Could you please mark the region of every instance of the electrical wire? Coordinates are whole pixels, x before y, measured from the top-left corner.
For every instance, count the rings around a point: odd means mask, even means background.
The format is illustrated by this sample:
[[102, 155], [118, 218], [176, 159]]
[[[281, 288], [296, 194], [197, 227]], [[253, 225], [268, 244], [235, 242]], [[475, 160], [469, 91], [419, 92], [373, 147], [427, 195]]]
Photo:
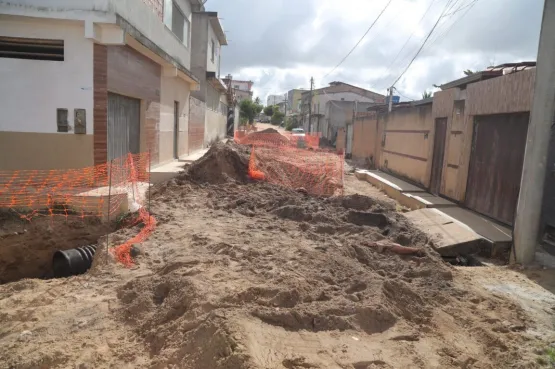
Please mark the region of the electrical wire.
[[[467, 10], [464, 13], [452, 23], [446, 31], [440, 34], [431, 41], [427, 46], [428, 48], [435, 44], [438, 40], [440, 40], [444, 37], [451, 31], [455, 24], [457, 24], [461, 19], [465, 17], [468, 12], [473, 8], [478, 1], [479, 0], [472, 0], [468, 5], [463, 8]], [[459, 9], [462, 10], [464, 9]]]
[[[384, 73], [387, 77], [387, 75], [391, 70], [391, 68], [400, 55], [411, 39], [415, 32], [415, 30], [413, 30], [409, 37], [403, 45], [397, 54], [391, 62], [388, 67], [385, 73]], [[432, 0], [429, 5], [427, 9], [421, 18], [418, 24], [419, 25], [424, 19], [428, 13], [435, 2], [437, 0]], [[385, 89], [385, 86], [381, 87]]]
[[348, 53], [332, 70], [322, 77], [323, 78], [327, 77], [328, 76], [332, 73], [349, 57], [360, 44], [373, 27], [381, 17], [382, 15], [386, 10], [392, 2], [394, 0], [389, 0], [389, 1], [376, 18], [360, 39], [355, 45]]
[[[402, 77], [408, 70], [412, 64], [416, 59], [426, 44], [432, 34], [442, 19], [447, 10], [449, 5], [452, 5], [452, 0], [449, 0], [441, 14], [422, 43], [420, 47], [405, 69], [403, 71], [390, 86], [394, 86]], [[457, 0], [454, 1], [457, 2]]]

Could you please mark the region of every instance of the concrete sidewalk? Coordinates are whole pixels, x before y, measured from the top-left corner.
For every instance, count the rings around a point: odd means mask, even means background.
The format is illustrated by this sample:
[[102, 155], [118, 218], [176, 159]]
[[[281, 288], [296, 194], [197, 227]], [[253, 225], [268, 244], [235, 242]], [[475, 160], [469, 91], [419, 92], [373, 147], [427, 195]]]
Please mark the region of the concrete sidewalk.
[[416, 228], [429, 235], [437, 251], [444, 256], [455, 256], [459, 254], [468, 254], [482, 251], [492, 256], [509, 247], [512, 242], [512, 233], [511, 229], [477, 213], [461, 207], [455, 203], [443, 198], [432, 194], [421, 188], [396, 177], [390, 174], [375, 170], [356, 170], [355, 174], [358, 179], [366, 181], [383, 191], [403, 205], [411, 209], [405, 216], [410, 219]]
[[195, 161], [199, 159], [206, 154], [209, 148], [203, 148], [187, 155], [180, 156], [178, 160], [174, 160], [151, 168], [150, 179], [152, 184], [156, 184], [167, 181], [175, 177], [184, 170], [184, 165]]

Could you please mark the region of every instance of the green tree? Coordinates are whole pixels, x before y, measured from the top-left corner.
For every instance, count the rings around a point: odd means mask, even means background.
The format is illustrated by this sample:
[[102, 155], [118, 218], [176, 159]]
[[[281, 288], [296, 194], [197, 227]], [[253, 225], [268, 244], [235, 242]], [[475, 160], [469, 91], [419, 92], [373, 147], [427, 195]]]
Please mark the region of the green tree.
[[433, 95], [431, 91], [427, 91], [427, 90], [422, 93], [422, 99], [426, 99], [432, 97]]
[[264, 114], [269, 117], [272, 117], [274, 113], [274, 106], [270, 105], [264, 108]]
[[254, 121], [254, 120], [258, 114], [262, 111], [263, 107], [262, 105], [258, 104], [257, 103], [246, 99], [241, 101], [240, 106], [240, 117], [246, 119], [251, 125]]
[[259, 97], [256, 97], [254, 100], [255, 104], [260, 105], [261, 105], [261, 101]]
[[297, 117], [288, 117], [286, 120], [285, 129], [286, 131], [290, 131], [295, 128], [298, 128], [300, 125], [298, 120]]
[[475, 73], [475, 72], [469, 69], [465, 70], [462, 72], [467, 76], [469, 76]]
[[285, 115], [285, 114], [276, 109], [275, 109], [271, 119], [271, 124], [275, 125], [279, 125], [282, 121]]

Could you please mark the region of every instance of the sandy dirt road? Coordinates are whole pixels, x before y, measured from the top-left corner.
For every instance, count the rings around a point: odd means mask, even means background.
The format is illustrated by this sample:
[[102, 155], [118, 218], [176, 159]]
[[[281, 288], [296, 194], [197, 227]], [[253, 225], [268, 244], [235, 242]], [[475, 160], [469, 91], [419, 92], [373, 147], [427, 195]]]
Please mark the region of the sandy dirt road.
[[[0, 286], [0, 368], [257, 368], [322, 368], [353, 369], [384, 368], [526, 368], [549, 367], [544, 351], [553, 340], [553, 300], [549, 291], [528, 279], [523, 273], [499, 267], [456, 268], [447, 264], [430, 248], [427, 238], [413, 229], [388, 197], [349, 174], [345, 178], [345, 197], [316, 198], [299, 191], [244, 180], [244, 173], [234, 173], [233, 166], [246, 165], [246, 152], [219, 144], [219, 164], [207, 160], [190, 176], [183, 176], [158, 188], [152, 200], [152, 211], [159, 223], [155, 232], [144, 244], [133, 268], [124, 270], [100, 250], [92, 270], [86, 275], [62, 279], [25, 279]], [[218, 178], [211, 171], [224, 165], [235, 180], [214, 184], [204, 180]], [[418, 248], [419, 252], [400, 256], [386, 246], [392, 243]], [[112, 242], [125, 239], [137, 229], [123, 229], [112, 235]]]

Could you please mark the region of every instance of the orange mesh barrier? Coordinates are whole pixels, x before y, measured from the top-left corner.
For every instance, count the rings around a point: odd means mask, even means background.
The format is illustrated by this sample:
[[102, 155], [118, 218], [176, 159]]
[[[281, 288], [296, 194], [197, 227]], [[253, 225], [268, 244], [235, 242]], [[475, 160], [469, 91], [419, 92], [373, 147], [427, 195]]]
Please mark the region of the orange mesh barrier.
[[265, 180], [271, 183], [295, 189], [303, 189], [309, 194], [324, 196], [341, 195], [343, 191], [343, 156], [332, 153], [302, 149], [285, 146], [260, 146], [253, 145], [249, 162], [249, 175], [252, 179]]
[[150, 180], [149, 166], [150, 158], [148, 153], [134, 155], [130, 154], [112, 161], [106, 164], [78, 169], [58, 170], [38, 170], [0, 171], [0, 208], [10, 209], [18, 214], [23, 219], [29, 221], [38, 216], [49, 216], [53, 220], [60, 219], [95, 217], [105, 220], [127, 212], [138, 212], [134, 224], [141, 222], [145, 225], [136, 236], [122, 245], [115, 247], [112, 251], [123, 264], [130, 265], [129, 250], [132, 244], [144, 241], [154, 230], [156, 222], [145, 208]]

